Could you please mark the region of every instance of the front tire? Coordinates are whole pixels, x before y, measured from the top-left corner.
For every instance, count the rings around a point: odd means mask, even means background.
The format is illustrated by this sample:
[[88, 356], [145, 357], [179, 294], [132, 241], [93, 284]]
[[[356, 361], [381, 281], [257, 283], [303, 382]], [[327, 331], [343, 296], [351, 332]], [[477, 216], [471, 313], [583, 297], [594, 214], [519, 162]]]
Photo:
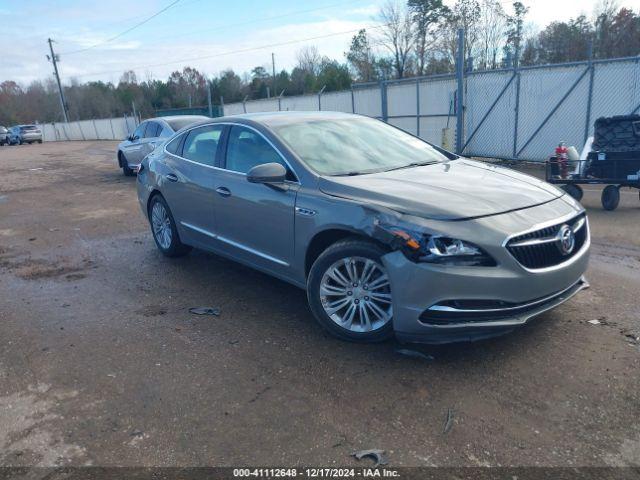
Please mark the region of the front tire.
[[149, 219], [154, 240], [156, 245], [163, 255], [170, 257], [177, 257], [185, 255], [191, 251], [191, 247], [182, 243], [180, 240], [174, 219], [166, 202], [162, 196], [158, 194], [151, 199], [149, 207]]
[[124, 176], [134, 176], [135, 172], [128, 166], [128, 162], [124, 156], [125, 155], [120, 152], [119, 151], [118, 156], [119, 163], [122, 169]]
[[307, 296], [311, 310], [320, 325], [334, 336], [343, 340], [364, 343], [381, 342], [393, 336], [393, 312], [390, 282], [381, 258], [386, 253], [383, 248], [373, 242], [356, 238], [352, 238], [337, 242], [326, 249], [317, 259], [311, 268], [307, 283]]

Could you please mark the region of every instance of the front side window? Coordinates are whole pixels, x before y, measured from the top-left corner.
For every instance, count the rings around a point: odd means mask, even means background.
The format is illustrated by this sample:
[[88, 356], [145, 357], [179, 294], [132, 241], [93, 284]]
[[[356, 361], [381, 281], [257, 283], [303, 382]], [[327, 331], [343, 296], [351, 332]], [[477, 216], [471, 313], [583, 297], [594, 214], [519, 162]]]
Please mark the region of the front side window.
[[348, 119], [314, 120], [299, 122], [272, 123], [271, 127], [286, 144], [311, 168], [320, 174], [335, 175], [366, 173], [404, 168], [416, 164], [438, 163], [453, 159], [455, 155], [448, 156], [422, 140], [378, 120], [367, 118], [350, 118]]
[[133, 138], [136, 139], [142, 138], [144, 137], [144, 133], [147, 126], [147, 122], [143, 122], [137, 127], [133, 134]]
[[289, 170], [288, 167], [276, 150], [258, 133], [252, 130], [238, 126], [233, 126], [230, 131], [228, 141], [226, 160], [226, 169], [246, 174], [254, 166], [266, 163], [280, 163], [287, 169], [289, 178], [292, 174]]
[[211, 125], [196, 128], [188, 132], [184, 145], [182, 156], [187, 159], [206, 165], [215, 166], [215, 162], [218, 145], [223, 127], [222, 125], [215, 126]]

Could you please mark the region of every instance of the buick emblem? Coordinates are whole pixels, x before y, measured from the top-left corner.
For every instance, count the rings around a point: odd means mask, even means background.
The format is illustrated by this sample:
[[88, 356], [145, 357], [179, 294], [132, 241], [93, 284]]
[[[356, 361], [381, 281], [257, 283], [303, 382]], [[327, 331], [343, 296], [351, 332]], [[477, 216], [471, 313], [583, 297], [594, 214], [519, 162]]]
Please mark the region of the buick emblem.
[[557, 244], [560, 251], [564, 256], [571, 254], [574, 249], [575, 245], [575, 236], [573, 230], [569, 226], [565, 224], [559, 230], [557, 236]]

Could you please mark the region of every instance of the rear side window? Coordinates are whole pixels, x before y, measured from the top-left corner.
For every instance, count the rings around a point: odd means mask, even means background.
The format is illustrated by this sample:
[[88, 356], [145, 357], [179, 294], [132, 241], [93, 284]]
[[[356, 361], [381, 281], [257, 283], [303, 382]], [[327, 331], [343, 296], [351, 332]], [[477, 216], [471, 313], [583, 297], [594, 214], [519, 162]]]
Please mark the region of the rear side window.
[[210, 125], [193, 129], [187, 133], [182, 153], [183, 157], [198, 163], [210, 166], [215, 166], [216, 154], [223, 126], [219, 125], [218, 126]]
[[179, 148], [184, 137], [184, 134], [178, 136], [170, 142], [167, 144], [166, 149], [169, 153], [176, 155], [181, 155], [178, 151]]

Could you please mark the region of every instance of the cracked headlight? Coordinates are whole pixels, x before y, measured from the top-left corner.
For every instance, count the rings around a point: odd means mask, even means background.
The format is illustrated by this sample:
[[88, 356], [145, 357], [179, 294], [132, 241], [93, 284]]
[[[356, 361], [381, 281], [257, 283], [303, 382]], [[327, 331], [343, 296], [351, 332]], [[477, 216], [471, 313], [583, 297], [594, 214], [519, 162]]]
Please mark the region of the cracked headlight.
[[463, 240], [440, 235], [432, 235], [422, 232], [415, 231], [404, 227], [390, 226], [379, 224], [379, 230], [385, 233], [378, 238], [393, 248], [399, 249], [412, 261], [447, 265], [470, 266], [496, 266], [495, 260], [475, 244]]

